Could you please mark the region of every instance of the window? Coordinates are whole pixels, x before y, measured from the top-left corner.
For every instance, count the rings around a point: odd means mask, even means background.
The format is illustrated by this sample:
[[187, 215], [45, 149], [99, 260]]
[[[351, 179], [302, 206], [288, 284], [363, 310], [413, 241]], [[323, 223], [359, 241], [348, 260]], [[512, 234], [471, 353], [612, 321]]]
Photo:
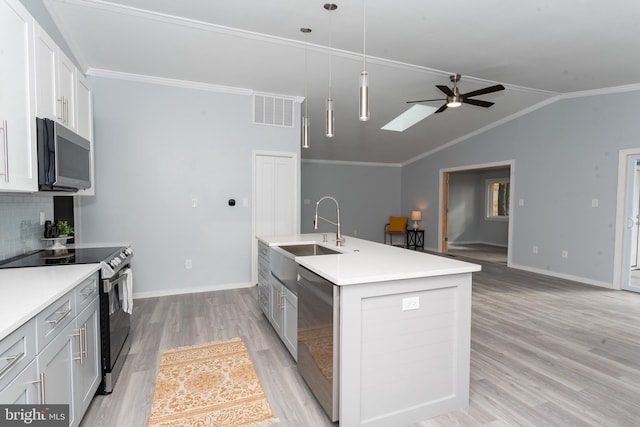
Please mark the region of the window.
[[486, 180], [487, 195], [486, 200], [486, 219], [495, 220], [508, 220], [509, 215], [510, 197], [510, 182], [509, 178], [499, 178], [495, 179], [490, 179]]

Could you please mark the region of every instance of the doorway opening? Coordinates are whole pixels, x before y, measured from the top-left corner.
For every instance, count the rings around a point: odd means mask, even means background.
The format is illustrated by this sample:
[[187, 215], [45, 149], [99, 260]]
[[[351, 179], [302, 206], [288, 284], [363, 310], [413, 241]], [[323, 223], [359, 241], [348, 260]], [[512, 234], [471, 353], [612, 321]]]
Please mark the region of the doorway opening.
[[614, 287], [635, 292], [640, 292], [640, 148], [620, 151], [619, 167], [617, 215], [614, 262], [616, 267], [614, 274]]
[[441, 186], [440, 234], [439, 251], [450, 256], [467, 258], [511, 265], [510, 249], [511, 242], [513, 178], [514, 166], [513, 160], [504, 162], [484, 164], [440, 170]]

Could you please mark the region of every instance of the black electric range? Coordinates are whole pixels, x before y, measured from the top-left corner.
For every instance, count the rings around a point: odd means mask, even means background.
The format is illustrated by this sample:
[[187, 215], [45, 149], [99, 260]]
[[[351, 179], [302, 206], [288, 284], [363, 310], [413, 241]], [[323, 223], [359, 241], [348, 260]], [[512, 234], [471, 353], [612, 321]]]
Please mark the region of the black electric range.
[[[122, 302], [124, 294], [122, 288], [126, 280], [131, 280], [131, 259], [133, 255], [133, 249], [129, 246], [113, 247], [98, 247], [72, 248], [57, 250], [42, 249], [23, 254], [0, 262], [0, 269], [67, 265], [78, 264], [100, 264], [100, 290], [99, 294], [100, 314], [100, 328], [102, 379], [98, 392], [102, 394], [111, 393], [124, 363], [130, 347], [131, 309], [125, 309]], [[130, 294], [134, 290], [129, 289]]]
[[88, 264], [96, 264], [104, 262], [112, 268], [116, 267], [133, 253], [130, 247], [110, 246], [106, 247], [100, 247], [80, 248], [57, 250], [41, 249], [16, 256], [0, 262], [0, 268], [42, 267], [49, 265]]

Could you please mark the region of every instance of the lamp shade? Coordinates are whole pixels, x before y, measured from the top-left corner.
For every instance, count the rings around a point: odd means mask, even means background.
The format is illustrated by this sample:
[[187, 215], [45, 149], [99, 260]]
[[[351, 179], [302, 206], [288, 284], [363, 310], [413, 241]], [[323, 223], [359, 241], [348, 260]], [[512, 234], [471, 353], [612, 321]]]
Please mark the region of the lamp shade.
[[414, 221], [421, 221], [421, 211], [416, 210], [411, 212], [411, 220]]

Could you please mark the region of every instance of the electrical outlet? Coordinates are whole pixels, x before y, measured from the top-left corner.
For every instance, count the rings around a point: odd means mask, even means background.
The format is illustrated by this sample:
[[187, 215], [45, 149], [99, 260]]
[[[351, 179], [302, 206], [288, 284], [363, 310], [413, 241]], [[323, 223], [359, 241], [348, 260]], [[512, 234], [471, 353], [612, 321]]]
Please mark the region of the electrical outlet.
[[192, 269], [192, 260], [190, 259], [186, 259], [185, 262], [185, 269]]
[[193, 197], [191, 201], [191, 204], [192, 208], [197, 208], [198, 206], [198, 199], [194, 197]]
[[562, 253], [562, 258], [566, 258], [564, 259], [568, 258], [568, 252], [567, 250], [563, 250]]
[[45, 223], [45, 213], [41, 211], [39, 214], [39, 221], [41, 226], [43, 226]]
[[539, 249], [537, 245], [536, 247], [535, 244], [532, 249], [533, 254], [538, 254]]
[[524, 199], [519, 199], [518, 204], [518, 205], [522, 207], [523, 205], [524, 207]]
[[595, 198], [593, 198], [592, 201], [592, 207], [596, 208], [599, 207], [599, 199]]
[[406, 298], [402, 298], [402, 309], [403, 311], [414, 310], [419, 309], [419, 297], [410, 297]]

